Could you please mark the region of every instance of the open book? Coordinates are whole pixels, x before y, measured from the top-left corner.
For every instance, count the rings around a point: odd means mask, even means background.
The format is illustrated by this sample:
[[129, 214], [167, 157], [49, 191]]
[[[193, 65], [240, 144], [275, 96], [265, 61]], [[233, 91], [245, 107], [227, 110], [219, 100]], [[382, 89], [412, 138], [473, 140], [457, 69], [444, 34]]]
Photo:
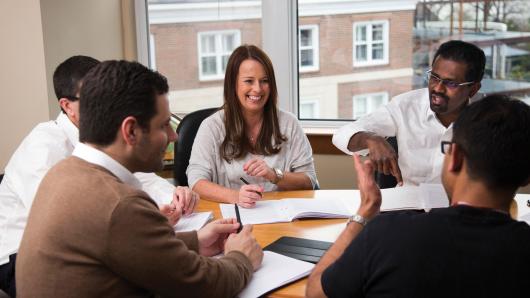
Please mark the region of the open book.
[[186, 216], [182, 216], [174, 227], [175, 232], [185, 232], [189, 231], [198, 230], [201, 228], [213, 218], [213, 213], [210, 211], [206, 212], [197, 212]]
[[[357, 211], [360, 204], [360, 192], [355, 190], [351, 198], [343, 198], [335, 197], [312, 199], [303, 199], [289, 198], [278, 200], [270, 200], [258, 201], [255, 207], [248, 209], [239, 207], [241, 219], [243, 224], [261, 224], [283, 222], [289, 222], [299, 218], [346, 218], [352, 215]], [[423, 184], [419, 186], [407, 186], [381, 190], [382, 196], [382, 202], [381, 211], [385, 211], [415, 209], [423, 209], [428, 210], [432, 208], [448, 207], [448, 200], [442, 186], [438, 184]], [[220, 204], [221, 213], [224, 218], [235, 218], [234, 204]]]
[[[332, 199], [293, 199], [267, 200], [256, 202], [255, 208], [239, 208], [241, 220], [243, 224], [259, 224], [283, 222], [290, 222], [297, 218], [307, 218], [311, 217], [324, 218], [346, 218], [352, 215], [354, 211], [358, 209], [359, 200], [340, 198]], [[233, 204], [219, 204], [223, 218], [235, 218], [236, 216]]]
[[258, 297], [274, 289], [309, 275], [314, 266], [314, 264], [288, 257], [269, 251], [264, 251], [263, 261], [260, 268], [254, 273], [250, 282], [247, 286], [237, 297], [245, 298], [247, 297], [251, 298]]

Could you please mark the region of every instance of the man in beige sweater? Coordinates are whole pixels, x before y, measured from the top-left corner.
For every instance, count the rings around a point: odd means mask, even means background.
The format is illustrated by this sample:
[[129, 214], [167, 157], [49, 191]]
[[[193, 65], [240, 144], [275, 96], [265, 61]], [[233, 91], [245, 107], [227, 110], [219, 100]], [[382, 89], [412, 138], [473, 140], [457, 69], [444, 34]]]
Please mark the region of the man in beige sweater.
[[[87, 75], [81, 91], [80, 110], [80, 141], [72, 155], [51, 169], [41, 183], [31, 210], [19, 252], [16, 266], [17, 292], [19, 297], [141, 297], [157, 295], [168, 297], [234, 297], [249, 281], [253, 271], [260, 265], [263, 254], [252, 235], [250, 226], [245, 226], [240, 234], [235, 234], [239, 224], [234, 220], [220, 220], [209, 224], [197, 232], [175, 234], [167, 220], [158, 210], [154, 201], [139, 188], [139, 182], [132, 173], [161, 170], [163, 154], [168, 143], [174, 141], [176, 136], [169, 124], [168, 86], [165, 78], [135, 62], [107, 61], [93, 68]], [[224, 251], [224, 257], [218, 259], [208, 258]]]

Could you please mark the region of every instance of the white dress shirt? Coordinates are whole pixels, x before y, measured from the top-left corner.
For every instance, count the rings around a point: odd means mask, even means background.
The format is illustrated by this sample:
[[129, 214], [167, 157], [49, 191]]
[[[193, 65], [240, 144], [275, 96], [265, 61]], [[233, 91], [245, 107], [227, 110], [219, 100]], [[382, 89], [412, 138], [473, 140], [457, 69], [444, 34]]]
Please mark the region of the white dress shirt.
[[441, 172], [443, 161], [443, 155], [440, 148], [441, 141], [452, 139], [452, 124], [446, 128], [439, 120], [431, 109], [427, 89], [415, 90], [401, 94], [395, 97], [386, 105], [352, 123], [342, 127], [335, 133], [332, 140], [334, 145], [347, 154], [353, 154], [347, 148], [350, 138], [355, 134], [362, 131], [371, 132], [384, 137], [396, 136], [398, 145], [398, 162], [402, 174], [404, 185], [417, 185], [421, 183], [441, 183]]
[[[34, 198], [38, 187], [42, 179], [49, 169], [63, 159], [71, 155], [75, 147], [78, 143], [79, 135], [77, 127], [72, 123], [64, 113], [60, 113], [56, 120], [38, 124], [22, 142], [10, 159], [5, 169], [5, 175], [0, 186], [0, 265], [7, 263], [10, 255], [17, 252]], [[174, 186], [166, 180], [152, 173], [136, 173], [135, 175], [141, 183], [141, 188], [151, 196], [159, 205], [171, 202], [174, 190]]]

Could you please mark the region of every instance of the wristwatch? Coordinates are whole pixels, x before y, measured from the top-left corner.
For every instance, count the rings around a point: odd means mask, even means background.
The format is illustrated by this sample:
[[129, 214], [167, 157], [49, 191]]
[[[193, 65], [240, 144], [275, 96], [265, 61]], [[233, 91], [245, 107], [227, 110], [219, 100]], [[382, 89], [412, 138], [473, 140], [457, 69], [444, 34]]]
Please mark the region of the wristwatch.
[[362, 216], [358, 214], [355, 214], [350, 217], [349, 218], [347, 224], [349, 224], [353, 222], [355, 222], [363, 226], [365, 226], [367, 224], [367, 220]]
[[274, 180], [271, 182], [274, 184], [276, 184], [283, 179], [284, 175], [283, 171], [278, 168], [273, 168], [273, 170], [276, 176]]

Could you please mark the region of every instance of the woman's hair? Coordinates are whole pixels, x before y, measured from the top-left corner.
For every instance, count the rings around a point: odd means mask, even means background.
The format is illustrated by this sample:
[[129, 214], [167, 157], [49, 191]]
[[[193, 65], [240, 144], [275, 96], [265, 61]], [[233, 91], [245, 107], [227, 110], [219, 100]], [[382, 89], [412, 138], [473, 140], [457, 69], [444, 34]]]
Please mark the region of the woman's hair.
[[[273, 66], [268, 56], [260, 49], [253, 45], [241, 45], [232, 53], [227, 64], [224, 83], [224, 102], [223, 106], [225, 117], [224, 121], [226, 133], [225, 139], [222, 141], [220, 153], [222, 158], [229, 162], [231, 160], [240, 158], [250, 152], [265, 155], [272, 155], [278, 153], [281, 149], [281, 143], [288, 139], [281, 134], [279, 126], [277, 102], [277, 90]], [[254, 146], [250, 142], [247, 137], [247, 133], [240, 102], [237, 95], [237, 82], [240, 65], [247, 59], [255, 60], [261, 64], [264, 68], [269, 81], [270, 94], [264, 109], [263, 121], [261, 129]]]

